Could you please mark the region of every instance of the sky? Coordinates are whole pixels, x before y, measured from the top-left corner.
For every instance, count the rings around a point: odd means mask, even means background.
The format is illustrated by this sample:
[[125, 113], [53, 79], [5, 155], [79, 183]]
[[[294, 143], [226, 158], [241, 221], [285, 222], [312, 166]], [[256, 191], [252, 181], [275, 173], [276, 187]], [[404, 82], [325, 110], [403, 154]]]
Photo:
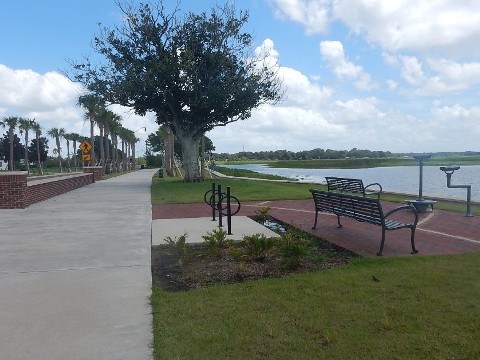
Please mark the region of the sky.
[[[480, 0], [236, 0], [236, 9], [249, 11], [250, 16], [244, 30], [254, 35], [254, 48], [269, 49], [271, 60], [277, 61], [285, 95], [283, 101], [274, 105], [265, 104], [253, 110], [251, 118], [214, 129], [208, 133], [218, 152], [286, 150], [297, 151], [319, 148], [339, 150], [362, 149], [397, 152], [480, 151]], [[89, 124], [84, 119], [84, 113], [76, 104], [79, 96], [85, 91], [80, 84], [71, 82], [65, 74], [71, 73], [69, 61], [80, 61], [87, 57], [97, 58], [91, 46], [92, 40], [99, 31], [99, 24], [109, 27], [122, 24], [121, 12], [113, 0], [23, 0], [7, 1], [0, 1], [0, 117], [19, 116], [36, 119], [45, 132], [53, 126], [84, 135], [89, 135]], [[123, 126], [135, 132], [140, 141], [137, 145], [137, 156], [144, 153], [146, 136], [159, 128], [152, 113], [142, 117], [118, 105], [112, 105], [111, 109], [123, 117]], [[181, 0], [181, 11], [206, 12], [215, 4], [221, 4], [225, 0]], [[177, 1], [163, 0], [168, 9]]]

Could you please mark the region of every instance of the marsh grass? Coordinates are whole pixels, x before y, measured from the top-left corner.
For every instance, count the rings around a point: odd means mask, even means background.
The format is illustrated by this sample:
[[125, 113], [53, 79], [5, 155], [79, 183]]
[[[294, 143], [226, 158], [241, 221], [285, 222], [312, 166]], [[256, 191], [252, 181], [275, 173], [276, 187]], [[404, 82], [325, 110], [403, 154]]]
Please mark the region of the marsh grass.
[[[296, 160], [274, 161], [266, 163], [269, 167], [280, 168], [294, 168], [317, 169], [348, 168], [369, 168], [378, 167], [401, 166], [418, 166], [418, 160], [411, 158], [361, 158], [359, 159], [329, 159], [307, 160]], [[425, 160], [424, 164], [427, 166], [464, 165], [480, 165], [480, 156], [464, 156], [462, 157], [435, 157]]]
[[286, 177], [268, 174], [264, 174], [256, 172], [251, 170], [241, 169], [234, 169], [221, 166], [217, 166], [216, 171], [228, 176], [240, 177], [255, 178], [265, 179], [272, 180], [287, 180], [294, 181], [296, 180]]

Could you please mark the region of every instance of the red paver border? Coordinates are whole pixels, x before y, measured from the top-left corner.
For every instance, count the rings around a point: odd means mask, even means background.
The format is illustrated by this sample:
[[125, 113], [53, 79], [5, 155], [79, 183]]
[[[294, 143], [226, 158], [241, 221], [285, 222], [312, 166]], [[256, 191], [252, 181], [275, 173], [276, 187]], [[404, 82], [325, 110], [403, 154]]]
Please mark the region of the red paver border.
[[[255, 211], [262, 207], [271, 206], [270, 214], [279, 220], [290, 224], [310, 233], [320, 236], [337, 245], [365, 256], [375, 256], [380, 246], [381, 234], [381, 228], [377, 226], [358, 222], [352, 219], [342, 218], [342, 228], [338, 230], [336, 217], [331, 214], [319, 214], [317, 229], [311, 230], [315, 214], [313, 200], [282, 200], [278, 201], [249, 202], [243, 203], [238, 215], [247, 216], [255, 215]], [[420, 221], [415, 234], [416, 246], [420, 255], [441, 255], [480, 252], [480, 217], [466, 217], [462, 214], [441, 210], [435, 210], [434, 213], [420, 214]], [[193, 204], [152, 205], [152, 219], [186, 218], [205, 217], [211, 216], [211, 209], [205, 203], [197, 203]], [[384, 256], [411, 256], [410, 229], [387, 231], [384, 252]], [[400, 205], [394, 203], [381, 201], [385, 212]], [[406, 218], [413, 214], [401, 213], [399, 217]]]

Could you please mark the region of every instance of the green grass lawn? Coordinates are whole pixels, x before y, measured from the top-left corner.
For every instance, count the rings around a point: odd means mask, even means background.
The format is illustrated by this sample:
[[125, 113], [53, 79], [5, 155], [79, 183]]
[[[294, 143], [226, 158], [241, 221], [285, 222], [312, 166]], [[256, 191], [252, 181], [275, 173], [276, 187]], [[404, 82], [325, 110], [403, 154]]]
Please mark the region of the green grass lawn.
[[[151, 299], [154, 322], [154, 359], [480, 359], [480, 253], [454, 256], [419, 256], [399, 258], [360, 258], [346, 266], [276, 279], [266, 279], [233, 285], [217, 286], [185, 292], [169, 293], [154, 286]], [[241, 200], [310, 199], [310, 184], [265, 182], [252, 180], [221, 179], [214, 182], [233, 188], [231, 192]], [[177, 179], [153, 177], [152, 190], [152, 203], [182, 203], [201, 202], [205, 191], [211, 189], [211, 181], [191, 184]], [[382, 198], [402, 202], [405, 197], [385, 194]]]
[[226, 187], [230, 185], [232, 194], [242, 201], [270, 200], [289, 199], [308, 199], [312, 197], [308, 191], [313, 184], [287, 183], [225, 178], [211, 179], [198, 183], [186, 183], [177, 178], [162, 178], [154, 177], [151, 191], [153, 204], [186, 203], [194, 203], [203, 202], [204, 193], [212, 188], [212, 183], [222, 186], [222, 191], [226, 191]]
[[204, 289], [178, 293], [169, 293], [153, 288], [152, 302], [154, 314], [154, 349], [155, 359], [480, 359], [480, 254], [456, 256], [360, 259], [343, 268], [226, 286], [216, 286]]

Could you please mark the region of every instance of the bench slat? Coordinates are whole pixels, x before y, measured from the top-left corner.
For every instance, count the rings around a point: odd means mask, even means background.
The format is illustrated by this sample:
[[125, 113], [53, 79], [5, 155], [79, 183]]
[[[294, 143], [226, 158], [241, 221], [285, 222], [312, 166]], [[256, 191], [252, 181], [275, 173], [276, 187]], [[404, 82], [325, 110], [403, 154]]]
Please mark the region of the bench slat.
[[[382, 192], [382, 188], [380, 184], [376, 183], [370, 184], [365, 187], [361, 179], [350, 178], [332, 177], [325, 177], [327, 182], [328, 192], [337, 191], [341, 193], [347, 192], [345, 193], [361, 194], [365, 197], [366, 196], [373, 195], [379, 198]], [[378, 188], [377, 190], [370, 188], [374, 186]]]

